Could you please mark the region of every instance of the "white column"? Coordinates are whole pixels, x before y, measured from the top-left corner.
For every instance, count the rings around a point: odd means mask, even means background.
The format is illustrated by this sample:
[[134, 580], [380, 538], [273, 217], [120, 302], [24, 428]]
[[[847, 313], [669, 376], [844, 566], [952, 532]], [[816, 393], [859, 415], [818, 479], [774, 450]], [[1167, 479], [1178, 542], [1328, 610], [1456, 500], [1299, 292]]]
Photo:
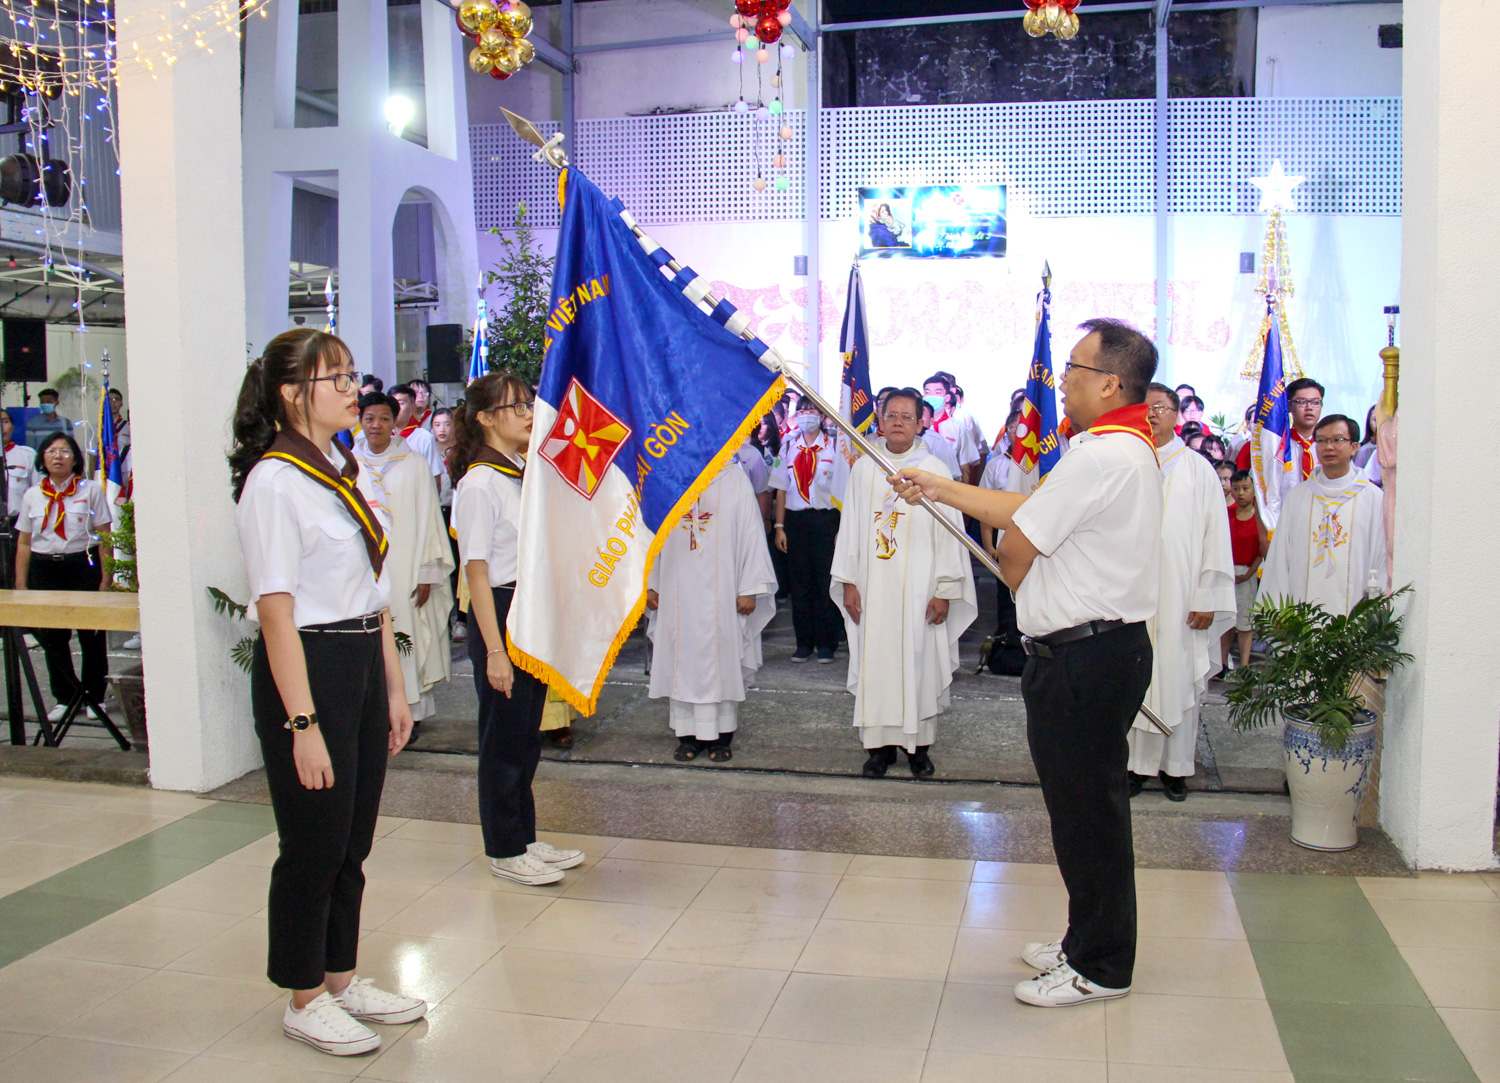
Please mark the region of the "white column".
[[1490, 45], [1500, 37], [1500, 8], [1481, 0], [1411, 0], [1405, 8], [1404, 72], [1402, 308], [1399, 471], [1394, 583], [1415, 585], [1402, 643], [1417, 657], [1391, 680], [1382, 772], [1382, 823], [1403, 854], [1418, 868], [1476, 869], [1494, 866], [1493, 838], [1500, 715], [1500, 668], [1497, 664], [1496, 612], [1500, 612], [1500, 578], [1494, 571], [1494, 540], [1500, 536], [1500, 489], [1487, 481], [1488, 465], [1500, 460], [1500, 430], [1484, 423], [1453, 428], [1453, 421], [1468, 416], [1494, 382], [1493, 282], [1500, 280], [1500, 220], [1490, 211], [1500, 195], [1500, 72]]
[[[209, 52], [190, 48], [173, 66], [158, 66], [156, 78], [130, 69], [118, 85], [124, 258], [127, 269], [127, 346], [130, 356], [140, 594], [152, 782], [157, 787], [200, 791], [218, 786], [260, 763], [250, 717], [247, 680], [227, 656], [233, 640], [246, 631], [213, 611], [205, 588], [211, 584], [243, 599], [245, 584], [223, 451], [228, 443], [228, 424], [245, 366], [245, 308], [241, 226], [240, 53], [230, 38]], [[155, 0], [120, 0], [120, 18], [154, 10]], [[205, 0], [189, 0], [173, 17], [184, 18]]]

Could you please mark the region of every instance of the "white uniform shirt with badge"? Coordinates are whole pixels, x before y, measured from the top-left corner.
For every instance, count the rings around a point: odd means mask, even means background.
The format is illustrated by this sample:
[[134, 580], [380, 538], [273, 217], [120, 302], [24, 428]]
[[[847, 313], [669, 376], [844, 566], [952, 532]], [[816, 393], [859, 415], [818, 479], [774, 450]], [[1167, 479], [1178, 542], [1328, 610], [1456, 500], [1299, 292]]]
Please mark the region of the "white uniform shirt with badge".
[[456, 486], [451, 519], [459, 550], [461, 568], [474, 559], [487, 561], [488, 583], [493, 588], [512, 584], [516, 580], [518, 564], [518, 526], [521, 502], [521, 482], [489, 466], [477, 465], [470, 468]]
[[[250, 589], [250, 619], [259, 621], [256, 603], [267, 594], [286, 593], [293, 596], [293, 622], [299, 628], [346, 620], [389, 609], [390, 601], [387, 576], [375, 577], [361, 529], [340, 497], [290, 463], [279, 459], [263, 459], [250, 470], [236, 510], [236, 521]], [[373, 502], [366, 471], [360, 470], [356, 484], [368, 503]], [[342, 469], [343, 457], [332, 444], [326, 453], [334, 469]]]
[[1039, 487], [1017, 510], [1012, 521], [1039, 552], [1016, 593], [1018, 630], [1034, 638], [1094, 620], [1146, 621], [1156, 612], [1159, 583], [1158, 567], [1163, 499], [1162, 479], [1153, 447], [1136, 435], [1084, 433], [1073, 437], [1069, 448]]
[[[836, 439], [819, 432], [813, 445], [806, 444], [801, 434], [797, 431], [783, 443], [779, 466], [772, 470], [769, 483], [770, 488], [784, 490], [786, 494], [786, 509], [790, 511], [833, 509], [833, 482]], [[795, 465], [799, 451], [804, 447], [816, 447], [817, 463], [809, 487], [808, 497], [804, 498], [798, 486], [795, 474]]]
[[21, 500], [16, 530], [31, 535], [30, 548], [33, 553], [50, 556], [86, 552], [92, 543], [92, 533], [110, 525], [113, 520], [112, 510], [102, 489], [95, 482], [79, 477], [77, 490], [63, 501], [63, 509], [65, 538], [56, 535], [56, 518], [44, 519], [48, 514], [50, 503], [39, 482], [27, 490]]
[[29, 488], [39, 483], [43, 475], [36, 470], [36, 450], [24, 444], [12, 444], [5, 451], [4, 455], [7, 481], [7, 504], [8, 514], [15, 515], [20, 511], [22, 499]]

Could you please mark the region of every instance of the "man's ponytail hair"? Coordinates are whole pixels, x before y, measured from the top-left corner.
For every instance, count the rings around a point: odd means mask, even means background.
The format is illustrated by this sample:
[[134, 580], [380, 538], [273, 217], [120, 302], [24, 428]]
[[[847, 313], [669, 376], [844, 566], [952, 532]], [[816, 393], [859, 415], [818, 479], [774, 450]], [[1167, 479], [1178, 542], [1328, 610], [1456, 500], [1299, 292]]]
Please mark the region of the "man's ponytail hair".
[[282, 387], [294, 384], [302, 386], [302, 402], [308, 402], [322, 358], [340, 361], [350, 356], [347, 346], [336, 336], [311, 328], [297, 328], [278, 335], [268, 343], [262, 356], [251, 362], [243, 379], [232, 423], [234, 445], [227, 457], [230, 466], [233, 499], [238, 502], [249, 473], [270, 447], [281, 427], [289, 423]]

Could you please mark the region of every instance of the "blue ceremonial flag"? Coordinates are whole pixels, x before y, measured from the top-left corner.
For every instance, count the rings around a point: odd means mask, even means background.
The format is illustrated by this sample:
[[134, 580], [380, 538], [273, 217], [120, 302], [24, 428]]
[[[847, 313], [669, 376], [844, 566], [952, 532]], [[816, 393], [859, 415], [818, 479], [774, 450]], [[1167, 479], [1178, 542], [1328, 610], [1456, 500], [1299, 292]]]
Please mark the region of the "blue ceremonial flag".
[[[846, 310], [840, 338], [840, 349], [843, 361], [840, 395], [840, 414], [862, 433], [873, 430], [875, 404], [869, 370], [870, 359], [866, 329], [865, 308], [859, 265], [857, 260], [851, 269], [847, 293]], [[838, 453], [832, 485], [832, 493], [835, 504], [841, 507], [850, 470], [861, 454], [845, 431], [840, 430], [836, 444]]]
[[471, 383], [488, 372], [487, 319], [486, 303], [481, 293], [478, 303], [478, 313], [474, 327], [472, 348], [466, 383]]
[[121, 502], [120, 497], [125, 485], [115, 423], [109, 401], [109, 383], [106, 375], [101, 396], [99, 441], [98, 475], [102, 483], [108, 501], [113, 504]]
[[1011, 458], [1025, 471], [1039, 470], [1038, 479], [1044, 478], [1056, 464], [1061, 455], [1055, 391], [1056, 384], [1051, 356], [1050, 319], [1050, 289], [1044, 287], [1037, 297], [1037, 327], [1034, 345], [1016, 437], [1010, 450]]
[[1270, 306], [1263, 327], [1265, 346], [1256, 401], [1256, 411], [1251, 421], [1252, 443], [1252, 474], [1260, 500], [1260, 507], [1268, 528], [1274, 529], [1279, 514], [1283, 475], [1292, 469], [1293, 451], [1290, 440], [1290, 420], [1279, 323]]
[[576, 169], [568, 169], [558, 181], [562, 212], [542, 367], [521, 501], [517, 587], [507, 623], [510, 656], [516, 665], [544, 681], [584, 714], [591, 713], [615, 656], [644, 611], [646, 579], [662, 543], [783, 391], [780, 372], [761, 360], [768, 347], [740, 336], [748, 319], [726, 301], [707, 311], [707, 284], [688, 267], [671, 272], [672, 257], [641, 233], [618, 200], [608, 199]]

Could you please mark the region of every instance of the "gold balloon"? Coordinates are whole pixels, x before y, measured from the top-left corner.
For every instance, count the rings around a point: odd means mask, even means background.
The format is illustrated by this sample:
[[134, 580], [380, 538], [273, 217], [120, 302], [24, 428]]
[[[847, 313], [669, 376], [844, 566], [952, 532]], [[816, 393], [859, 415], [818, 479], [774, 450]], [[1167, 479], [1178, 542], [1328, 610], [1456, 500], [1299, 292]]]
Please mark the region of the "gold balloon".
[[535, 48], [528, 40], [522, 39], [515, 43], [516, 51], [520, 64], [523, 66], [529, 63], [535, 58], [536, 52]]
[[1047, 33], [1036, 10], [1028, 10], [1023, 19], [1023, 27], [1028, 35], [1035, 37], [1042, 37]]
[[469, 54], [468, 62], [472, 71], [478, 74], [487, 75], [494, 65], [490, 57], [486, 55], [482, 49], [475, 47]]
[[499, 12], [492, 0], [463, 0], [458, 11], [458, 20], [461, 27], [471, 35], [479, 35], [495, 24], [499, 16]]
[[521, 0], [508, 0], [498, 8], [496, 25], [511, 39], [525, 38], [532, 30], [533, 22], [530, 7]]
[[510, 46], [510, 40], [499, 27], [491, 27], [483, 32], [479, 37], [478, 48], [494, 63], [500, 54]]
[[515, 43], [508, 43], [504, 48], [493, 56], [494, 67], [507, 74], [513, 74], [521, 68], [522, 64]]
[[1047, 30], [1056, 31], [1063, 23], [1065, 14], [1062, 8], [1054, 3], [1046, 3], [1041, 10], [1042, 23]]
[[1062, 25], [1054, 32], [1060, 40], [1067, 40], [1073, 38], [1078, 32], [1080, 27], [1079, 20], [1076, 14], [1070, 12], [1066, 14]]

